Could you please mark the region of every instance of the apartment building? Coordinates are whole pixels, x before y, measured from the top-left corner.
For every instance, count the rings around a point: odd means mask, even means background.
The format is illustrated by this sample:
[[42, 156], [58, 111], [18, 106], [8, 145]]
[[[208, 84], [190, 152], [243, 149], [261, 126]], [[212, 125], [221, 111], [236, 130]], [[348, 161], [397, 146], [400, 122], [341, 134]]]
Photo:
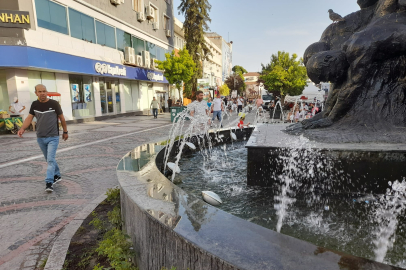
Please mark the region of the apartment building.
[[72, 120], [128, 113], [139, 113], [147, 111], [153, 96], [167, 98], [169, 85], [162, 72], [156, 69], [153, 59], [164, 60], [166, 52], [171, 52], [174, 48], [173, 0], [14, 0], [12, 1], [0, 1], [0, 71], [0, 109], [6, 110], [15, 97], [27, 108], [22, 114], [27, 115], [30, 105], [36, 98], [34, 87], [38, 84], [44, 84], [50, 92], [56, 92], [60, 97], [60, 103], [67, 120]]
[[232, 41], [228, 42], [220, 35], [214, 32], [212, 33], [206, 33], [205, 36], [214, 44], [219, 48], [221, 49], [221, 55], [222, 59], [221, 63], [222, 75], [222, 82], [224, 82], [228, 76], [230, 76], [232, 72], [232, 46], [233, 42]]

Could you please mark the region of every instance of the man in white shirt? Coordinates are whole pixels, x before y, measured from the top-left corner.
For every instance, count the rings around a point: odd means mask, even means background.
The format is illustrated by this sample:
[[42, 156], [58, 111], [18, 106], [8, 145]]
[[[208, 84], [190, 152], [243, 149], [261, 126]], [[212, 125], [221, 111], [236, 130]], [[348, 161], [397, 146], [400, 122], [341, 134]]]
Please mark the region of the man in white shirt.
[[203, 96], [204, 96], [202, 91], [197, 91], [196, 94], [196, 100], [189, 105], [188, 106], [189, 111], [191, 116], [203, 116], [203, 115], [207, 116], [208, 114], [208, 109], [207, 102], [203, 101]]
[[243, 103], [244, 102], [242, 98], [243, 97], [238, 97], [237, 99], [237, 103], [238, 107], [237, 112], [238, 113], [242, 111]]
[[9, 106], [9, 110], [11, 113], [12, 114], [20, 114], [24, 109], [25, 111], [25, 106], [24, 106], [20, 103], [18, 101], [18, 97], [14, 97], [14, 103], [13, 103]]
[[212, 103], [213, 113], [212, 122], [214, 121], [216, 117], [219, 121], [221, 125], [221, 127], [223, 127], [222, 122], [222, 112], [224, 109], [223, 105], [222, 100], [220, 97], [220, 93], [217, 93], [217, 97], [215, 98], [214, 99]]

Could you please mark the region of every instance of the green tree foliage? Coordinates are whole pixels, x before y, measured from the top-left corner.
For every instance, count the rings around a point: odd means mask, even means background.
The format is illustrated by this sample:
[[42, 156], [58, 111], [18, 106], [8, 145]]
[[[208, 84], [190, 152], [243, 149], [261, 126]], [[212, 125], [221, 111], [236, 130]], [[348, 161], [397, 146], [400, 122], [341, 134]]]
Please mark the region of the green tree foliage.
[[228, 78], [227, 76], [225, 83], [229, 88], [229, 89], [236, 90], [240, 96], [245, 90], [246, 88], [245, 80], [242, 74], [238, 74], [234, 73], [235, 74], [231, 74]]
[[165, 54], [166, 60], [162, 61], [156, 60], [159, 69], [164, 70], [164, 75], [167, 79], [170, 84], [175, 84], [179, 92], [179, 96], [181, 97], [182, 81], [187, 82], [191, 80], [195, 73], [196, 69], [196, 65], [193, 59], [190, 55], [187, 49], [183, 49], [178, 52], [179, 56], [176, 56], [174, 50], [170, 55], [169, 53]]
[[232, 70], [234, 72], [240, 74], [245, 74], [249, 72], [241, 66], [237, 65], [233, 67]]
[[282, 96], [288, 94], [293, 96], [302, 94], [303, 90], [307, 85], [307, 75], [306, 68], [303, 64], [303, 59], [301, 58], [297, 59], [298, 55], [294, 54], [293, 53], [291, 57], [289, 53], [278, 51], [278, 53], [271, 56], [271, 61], [266, 66], [262, 65], [262, 70], [260, 78], [264, 83], [265, 87], [268, 91], [279, 91]]
[[219, 89], [220, 94], [223, 96], [228, 96], [230, 93], [230, 88], [226, 85], [228, 84], [223, 84]]
[[189, 81], [185, 81], [185, 87], [186, 93], [194, 94], [197, 89], [197, 79], [202, 78], [203, 74], [202, 62], [209, 59], [207, 58], [211, 55], [210, 50], [205, 41], [204, 36], [204, 32], [210, 31], [209, 30], [208, 22], [212, 22], [209, 16], [209, 13], [211, 6], [208, 0], [182, 0], [178, 8], [179, 13], [184, 15], [185, 19], [183, 28], [185, 33], [186, 48], [192, 56], [196, 66], [196, 71], [193, 76]]

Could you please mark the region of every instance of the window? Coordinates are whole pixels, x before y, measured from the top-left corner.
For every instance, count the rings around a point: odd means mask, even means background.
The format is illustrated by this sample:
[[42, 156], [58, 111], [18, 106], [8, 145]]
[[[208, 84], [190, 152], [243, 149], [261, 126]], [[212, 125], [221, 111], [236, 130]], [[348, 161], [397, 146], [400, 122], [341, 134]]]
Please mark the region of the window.
[[152, 43], [148, 42], [146, 42], [146, 50], [150, 52], [150, 55], [151, 59], [154, 58], [156, 58], [156, 45]]
[[133, 7], [134, 11], [140, 12], [142, 11], [143, 3], [142, 5], [143, 0], [132, 0], [133, 2]]
[[95, 31], [94, 20], [93, 18], [86, 15], [75, 10], [69, 8], [69, 17], [71, 36], [79, 39], [94, 43], [96, 43]]
[[105, 24], [98, 21], [96, 21], [96, 23], [97, 43], [103, 45], [113, 48], [116, 48], [115, 28], [109, 26]]
[[132, 47], [134, 48], [136, 56], [137, 55], [142, 55], [142, 51], [146, 50], [145, 49], [145, 41], [138, 38], [134, 36], [132, 36]]
[[165, 56], [166, 50], [158, 46], [156, 48], [156, 58], [161, 61], [164, 61], [165, 60]]
[[125, 47], [131, 47], [131, 36], [130, 34], [123, 31], [119, 29], [116, 29], [117, 41], [117, 49], [123, 51]]
[[150, 8], [151, 6], [154, 10], [154, 19], [150, 20], [153, 22], [159, 23], [159, 12], [158, 8], [151, 4], [150, 3]]
[[37, 20], [38, 26], [44, 28], [65, 34], [68, 34], [66, 7], [60, 5], [48, 0], [35, 0], [36, 9], [37, 15]]
[[74, 118], [81, 118], [95, 115], [94, 97], [93, 90], [93, 82], [92, 78], [87, 76], [69, 75], [69, 79], [71, 96], [72, 110], [72, 114]]
[[170, 18], [165, 15], [164, 16], [164, 30], [169, 30], [170, 28]]

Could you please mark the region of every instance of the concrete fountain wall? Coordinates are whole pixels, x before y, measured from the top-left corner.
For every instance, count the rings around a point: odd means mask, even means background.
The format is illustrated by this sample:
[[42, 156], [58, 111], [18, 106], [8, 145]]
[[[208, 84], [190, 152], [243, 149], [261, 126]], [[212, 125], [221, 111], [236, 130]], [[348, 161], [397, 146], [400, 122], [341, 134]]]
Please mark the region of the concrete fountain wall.
[[[166, 178], [157, 167], [162, 167], [163, 159], [163, 148], [160, 143], [154, 143], [137, 147], [127, 154], [120, 162], [117, 168], [117, 173], [121, 190], [121, 204], [125, 230], [133, 243], [138, 265], [141, 270], [150, 269], [156, 270], [165, 267], [169, 268], [173, 266], [180, 270], [186, 270], [217, 269], [221, 270], [236, 269], [258, 270], [265, 269], [321, 269], [400, 269], [390, 266], [323, 248], [267, 229], [234, 216], [205, 203], [200, 199], [183, 191]], [[249, 137], [253, 129], [248, 129], [236, 132], [238, 138]], [[223, 141], [229, 140], [230, 130], [224, 130], [218, 133], [224, 136]]]

